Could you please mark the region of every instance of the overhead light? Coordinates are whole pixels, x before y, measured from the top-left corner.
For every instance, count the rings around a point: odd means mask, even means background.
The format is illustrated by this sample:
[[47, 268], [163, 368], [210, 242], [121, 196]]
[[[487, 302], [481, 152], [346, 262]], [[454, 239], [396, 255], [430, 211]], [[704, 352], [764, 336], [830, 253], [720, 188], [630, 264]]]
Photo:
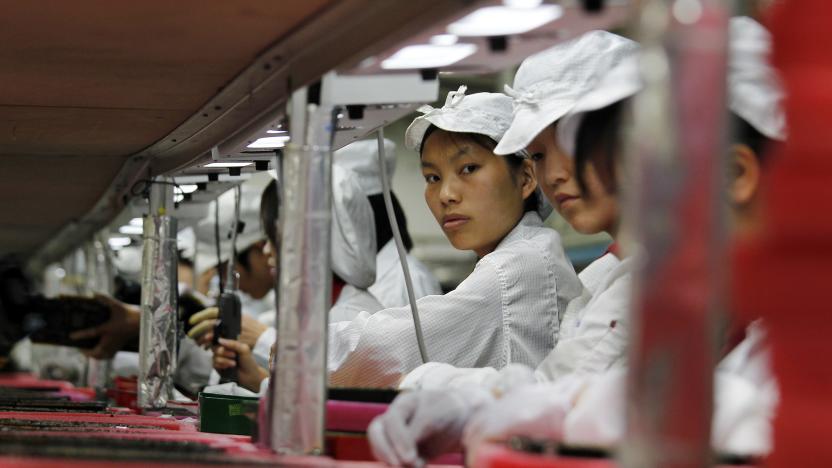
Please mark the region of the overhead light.
[[198, 185], [194, 184], [182, 184], [184, 185], [179, 185], [178, 187], [181, 192], [182, 193], [186, 194], [188, 193], [192, 193], [198, 190]]
[[179, 203], [183, 201], [185, 197], [185, 195], [180, 193], [175, 193], [173, 199], [175, 203]]
[[270, 134], [286, 134], [289, 132], [285, 130], [267, 130], [267, 133]]
[[445, 45], [441, 45], [422, 44], [406, 46], [382, 62], [381, 67], [384, 69], [424, 69], [439, 68], [447, 66], [457, 62], [475, 53], [478, 47], [474, 44], [461, 43], [463, 44]]
[[288, 135], [286, 136], [266, 137], [257, 139], [257, 140], [247, 146], [247, 148], [254, 149], [276, 148], [280, 148], [284, 147], [287, 141], [291, 138]]
[[459, 38], [453, 34], [439, 34], [431, 37], [430, 40], [430, 44], [440, 46], [448, 46], [453, 45], [457, 43]]
[[512, 8], [526, 9], [529, 8], [536, 8], [542, 4], [542, 0], [503, 0], [503, 4], [507, 7]]
[[144, 221], [142, 217], [135, 217], [137, 218], [133, 218], [129, 221], [129, 225], [134, 226], [143, 226], [143, 223]]
[[131, 235], [141, 235], [143, 232], [143, 227], [134, 225], [124, 225], [119, 228], [119, 232], [122, 234]]
[[537, 28], [557, 19], [563, 15], [563, 8], [558, 5], [551, 5], [547, 4], [529, 8], [520, 8], [504, 6], [493, 6], [481, 8], [473, 12], [448, 26], [448, 32], [461, 37], [484, 36], [505, 36], [522, 34]]
[[215, 163], [210, 163], [205, 165], [204, 167], [209, 168], [229, 168], [244, 167], [249, 166], [253, 164], [253, 162], [219, 162]]
[[108, 240], [109, 245], [113, 248], [120, 248], [129, 245], [133, 241], [128, 237], [110, 237]]

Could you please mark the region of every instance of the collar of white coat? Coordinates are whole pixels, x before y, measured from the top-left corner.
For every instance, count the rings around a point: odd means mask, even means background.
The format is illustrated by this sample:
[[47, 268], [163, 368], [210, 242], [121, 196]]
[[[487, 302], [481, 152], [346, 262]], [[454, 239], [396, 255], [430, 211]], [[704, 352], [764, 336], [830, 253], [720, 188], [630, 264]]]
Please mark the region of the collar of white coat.
[[400, 263], [398, 253], [394, 240], [389, 240], [377, 254], [376, 265], [376, 272], [377, 278], [381, 277], [386, 272], [392, 268], [396, 267], [400, 267]]
[[495, 248], [495, 251], [500, 249], [504, 246], [523, 236], [520, 232], [523, 228], [530, 227], [544, 227], [543, 221], [537, 212], [527, 211], [520, 220]]

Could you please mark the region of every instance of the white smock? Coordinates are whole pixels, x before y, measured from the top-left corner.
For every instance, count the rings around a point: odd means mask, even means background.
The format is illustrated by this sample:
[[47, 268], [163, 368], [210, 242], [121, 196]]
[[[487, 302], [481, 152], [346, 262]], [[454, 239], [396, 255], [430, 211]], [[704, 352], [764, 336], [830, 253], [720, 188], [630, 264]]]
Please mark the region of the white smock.
[[[560, 237], [557, 232], [545, 226], [536, 213], [527, 213], [493, 251], [478, 261], [473, 272], [454, 290], [442, 296], [426, 296], [417, 301], [428, 354], [432, 360], [463, 367], [489, 366], [501, 368], [510, 363], [521, 363], [531, 366], [537, 365], [555, 345], [560, 315], [570, 300], [580, 293], [580, 283], [563, 250]], [[379, 311], [374, 314], [363, 312], [351, 321], [330, 324], [328, 339], [330, 384], [334, 386], [375, 387], [395, 387], [403, 376], [421, 364], [410, 308], [403, 307]]]
[[[532, 378], [530, 368], [526, 371], [530, 379], [541, 382], [552, 381], [573, 373], [578, 374], [598, 373], [610, 368], [620, 367], [625, 364], [626, 344], [629, 326], [628, 311], [629, 303], [632, 259], [619, 260], [614, 254], [607, 253], [585, 268], [578, 276], [582, 287], [581, 294], [570, 301], [561, 320], [555, 347], [538, 366]], [[454, 367], [444, 363], [432, 362], [419, 367], [405, 377], [399, 388], [404, 389], [432, 389], [467, 386], [471, 385], [509, 387], [523, 382], [500, 382], [504, 380], [517, 380], [515, 373], [507, 370], [502, 373], [493, 367], [467, 368]]]
[[[401, 307], [409, 304], [409, 300], [404, 279], [404, 275], [394, 241], [390, 240], [378, 253], [376, 260], [376, 281], [368, 290], [386, 308]], [[412, 282], [415, 298], [418, 299], [425, 296], [442, 294], [442, 290], [437, 280], [428, 267], [411, 255], [406, 255], [407, 262]]]

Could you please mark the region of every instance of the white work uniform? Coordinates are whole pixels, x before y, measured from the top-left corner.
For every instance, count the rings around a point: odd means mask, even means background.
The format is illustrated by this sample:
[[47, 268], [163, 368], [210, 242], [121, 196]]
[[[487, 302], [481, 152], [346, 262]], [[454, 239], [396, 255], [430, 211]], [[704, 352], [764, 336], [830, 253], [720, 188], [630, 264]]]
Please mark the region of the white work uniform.
[[[394, 240], [390, 240], [378, 253], [376, 261], [376, 282], [367, 289], [386, 308], [399, 307], [409, 305], [409, 301], [402, 269]], [[442, 294], [441, 286], [428, 268], [418, 260], [410, 255], [406, 255], [407, 262], [416, 299], [430, 295], [438, 295]]]
[[[538, 366], [534, 374], [534, 379], [542, 382], [555, 380], [570, 374], [589, 374], [602, 372], [611, 368], [621, 367], [625, 364], [626, 346], [629, 330], [628, 310], [629, 306], [632, 259], [619, 260], [615, 255], [608, 253], [592, 263], [578, 275], [583, 289], [580, 295], [570, 302], [561, 320], [555, 347]], [[513, 379], [512, 374], [501, 375], [494, 367], [459, 368], [436, 362], [423, 365], [411, 372], [401, 383], [401, 388], [414, 389], [421, 388], [430, 389], [477, 385], [511, 386], [511, 382], [499, 382], [503, 378]]]
[[[442, 296], [426, 296], [417, 301], [429, 359], [464, 367], [489, 366], [500, 368], [515, 362], [533, 366], [539, 363], [554, 346], [559, 326], [559, 318], [567, 303], [580, 293], [580, 284], [563, 250], [560, 238], [556, 231], [544, 226], [537, 213], [526, 213], [520, 222], [500, 243], [495, 250], [479, 260], [473, 272], [454, 290]], [[421, 362], [409, 306], [379, 311], [374, 314], [363, 312], [351, 322], [331, 323], [328, 338], [330, 384], [334, 386], [375, 387], [394, 387], [405, 374], [418, 366]]]
[[[351, 320], [358, 316], [361, 311], [375, 312], [384, 308], [374, 296], [367, 291], [347, 284], [342, 289], [338, 298], [329, 311], [329, 323]], [[270, 327], [259, 336], [252, 351], [259, 363], [268, 362], [272, 344], [276, 341], [275, 317], [275, 311], [271, 310], [262, 314], [258, 320]]]

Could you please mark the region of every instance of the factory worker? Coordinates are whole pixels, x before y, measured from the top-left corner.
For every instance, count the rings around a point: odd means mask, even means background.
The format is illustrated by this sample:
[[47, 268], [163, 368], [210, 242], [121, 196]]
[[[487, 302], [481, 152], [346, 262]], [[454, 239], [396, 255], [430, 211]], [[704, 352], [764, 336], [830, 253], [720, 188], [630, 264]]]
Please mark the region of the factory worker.
[[[382, 309], [381, 305], [367, 289], [375, 280], [376, 250], [372, 207], [353, 173], [335, 164], [332, 170], [332, 183], [333, 187], [331, 252], [333, 277], [332, 288], [332, 306], [329, 312], [329, 322], [350, 321], [362, 312], [369, 313]], [[275, 314], [271, 311], [263, 321], [272, 325], [252, 342], [241, 337], [240, 341], [222, 339], [220, 347], [215, 347], [214, 366], [219, 369], [234, 365], [234, 353], [240, 356], [239, 376], [241, 385], [255, 391], [259, 388], [260, 381], [267, 375], [265, 369], [272, 346], [276, 338], [276, 331], [274, 327]], [[271, 267], [276, 269], [277, 259], [272, 254], [277, 239], [276, 224], [278, 214], [278, 184], [274, 180], [266, 188], [261, 197], [260, 218], [269, 242], [266, 249]]]
[[[479, 258], [474, 270], [456, 289], [442, 296], [426, 296], [417, 301], [429, 359], [465, 367], [486, 366], [501, 368], [513, 362], [535, 366], [555, 345], [560, 318], [568, 302], [580, 293], [580, 284], [563, 250], [559, 234], [543, 225], [538, 209], [549, 211], [540, 201], [536, 192], [537, 185], [530, 162], [516, 155], [496, 156], [492, 150], [511, 122], [511, 99], [501, 94], [483, 93], [466, 96], [463, 89], [450, 93], [442, 109], [422, 108], [423, 115], [415, 119], [406, 132], [406, 146], [419, 151], [426, 184], [425, 197], [429, 207], [454, 247], [475, 252]], [[330, 324], [328, 339], [330, 386], [394, 387], [403, 376], [421, 363], [410, 308], [403, 307], [361, 314], [352, 321]]]
[[[403, 273], [383, 199], [381, 178], [378, 157], [378, 142], [374, 139], [355, 142], [335, 152], [333, 163], [345, 168], [353, 174], [367, 196], [373, 209], [378, 254], [376, 260], [376, 281], [368, 290], [387, 308], [409, 305], [409, 301]], [[418, 299], [424, 296], [442, 294], [438, 281], [426, 266], [415, 258], [408, 254], [407, 261], [415, 298]], [[405, 250], [409, 252], [412, 247], [412, 241], [408, 232], [405, 217], [395, 193], [390, 192], [397, 222], [402, 238]], [[396, 165], [395, 145], [392, 141], [384, 139], [387, 177], [391, 184]]]
[[[388, 417], [379, 419], [370, 435], [377, 456], [391, 463], [410, 463], [418, 457], [415, 446], [426, 440], [442, 440], [443, 444], [420, 444], [420, 455], [429, 456], [457, 447], [464, 428], [464, 443], [471, 452], [484, 440], [502, 440], [518, 435], [557, 440], [576, 446], [613, 447], [623, 438], [626, 370], [618, 368], [599, 374], [570, 374], [550, 384], [518, 385], [495, 403], [494, 392], [507, 386], [493, 385], [501, 379], [492, 375], [490, 385], [470, 386], [450, 392], [418, 391]], [[735, 178], [728, 190], [737, 235], [754, 230], [758, 210], [761, 155], [768, 145], [785, 137], [784, 117], [779, 106], [782, 96], [775, 74], [765, 61], [770, 41], [764, 29], [749, 18], [738, 18], [731, 22], [731, 60], [729, 68], [729, 104], [738, 130], [731, 151]], [[762, 455], [770, 451], [770, 423], [777, 398], [776, 383], [770, 374], [764, 327], [756, 321], [748, 327], [745, 339], [724, 358], [717, 368], [715, 380], [715, 406], [712, 435], [714, 449], [722, 453], [747, 456]], [[593, 115], [603, 117], [605, 109], [581, 116], [579, 111], [563, 119], [564, 124], [575, 118], [583, 119], [580, 127], [600, 120]], [[420, 422], [409, 425], [415, 429], [409, 433], [395, 429], [395, 422], [403, 417]], [[532, 380], [531, 372], [513, 369], [515, 380]], [[608, 136], [613, 128], [602, 125], [595, 135]], [[423, 400], [443, 411], [431, 413]], [[609, 114], [601, 121], [615, 122], [614, 114]], [[593, 158], [603, 157], [603, 153], [595, 153]]]
[[[258, 173], [241, 184], [240, 221], [242, 228], [237, 234], [236, 245], [235, 271], [239, 277], [237, 287], [243, 313], [256, 318], [265, 312], [273, 310], [275, 298], [273, 289], [274, 283], [269, 271], [268, 258], [262, 251], [266, 241], [259, 220], [259, 206], [261, 193], [271, 179], [267, 173]], [[231, 232], [235, 211], [235, 190], [228, 190], [219, 196], [209, 207], [208, 216], [198, 224], [195, 232], [197, 237], [195, 264], [199, 292], [212, 296], [218, 295], [219, 278], [217, 268], [219, 263], [219, 273], [227, 286], [225, 265], [231, 254]], [[215, 203], [219, 205], [219, 235], [220, 249], [218, 258], [217, 251]]]

